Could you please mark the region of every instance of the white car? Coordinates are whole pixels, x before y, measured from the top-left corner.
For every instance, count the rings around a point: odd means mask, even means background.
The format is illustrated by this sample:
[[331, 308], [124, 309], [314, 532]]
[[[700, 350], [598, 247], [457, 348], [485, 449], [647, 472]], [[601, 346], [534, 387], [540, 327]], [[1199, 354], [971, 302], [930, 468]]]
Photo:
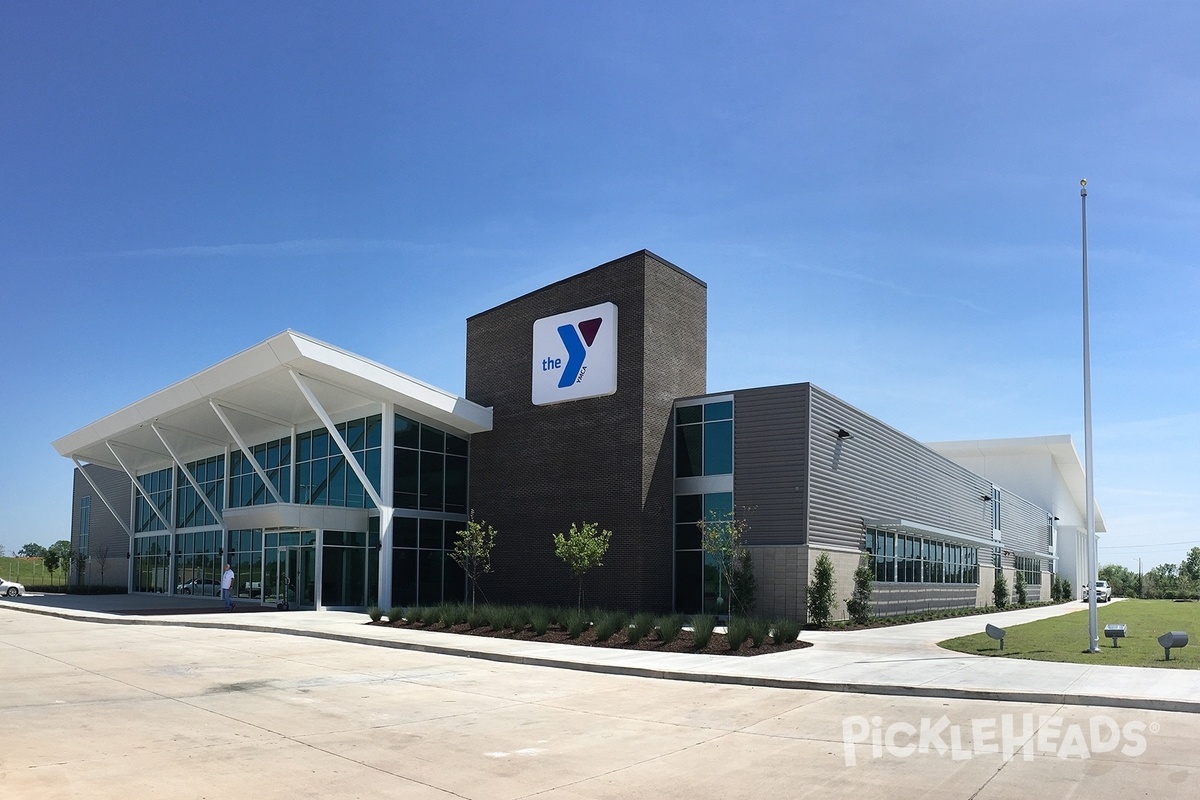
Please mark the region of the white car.
[[[1111, 598], [1111, 589], [1107, 581], [1101, 580], [1097, 580], [1096, 587], [1096, 596], [1097, 602], [1108, 602]], [[1086, 583], [1083, 587], [1083, 598], [1085, 602], [1089, 599], [1088, 587]]]
[[0, 579], [0, 596], [13, 597], [26, 594], [24, 585], [19, 583]]

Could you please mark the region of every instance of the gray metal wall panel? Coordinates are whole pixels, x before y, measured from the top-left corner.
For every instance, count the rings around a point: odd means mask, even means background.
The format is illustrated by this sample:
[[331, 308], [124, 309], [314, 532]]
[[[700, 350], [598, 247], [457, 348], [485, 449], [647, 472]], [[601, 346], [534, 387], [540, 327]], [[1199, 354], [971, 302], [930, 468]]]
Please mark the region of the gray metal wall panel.
[[1002, 545], [1004, 549], [1026, 554], [1033, 553], [1046, 553], [1049, 545], [1049, 522], [1047, 512], [1039, 507], [1019, 496], [1008, 492], [1001, 487], [1001, 519]]
[[[71, 539], [72, 549], [78, 549], [80, 530], [80, 499], [85, 496], [91, 496], [90, 512], [89, 559], [84, 583], [111, 586], [127, 586], [130, 544], [128, 536], [77, 467], [73, 474], [73, 485]], [[131, 514], [133, 485], [124, 472], [88, 463], [85, 468], [91, 478], [103, 492], [105, 497], [120, 512]]]
[[[814, 386], [811, 390], [810, 490], [808, 543], [815, 546], [862, 547], [862, 518], [901, 518], [986, 539], [991, 538], [991, 504], [980, 499], [991, 494], [992, 484], [907, 436]], [[851, 432], [852, 438], [839, 440], [835, 434], [840, 428]]]
[[808, 430], [809, 384], [795, 384], [734, 392], [734, 500], [740, 514], [744, 514], [751, 525], [746, 538], [747, 545], [799, 545], [805, 542], [805, 517], [807, 474], [806, 458]]

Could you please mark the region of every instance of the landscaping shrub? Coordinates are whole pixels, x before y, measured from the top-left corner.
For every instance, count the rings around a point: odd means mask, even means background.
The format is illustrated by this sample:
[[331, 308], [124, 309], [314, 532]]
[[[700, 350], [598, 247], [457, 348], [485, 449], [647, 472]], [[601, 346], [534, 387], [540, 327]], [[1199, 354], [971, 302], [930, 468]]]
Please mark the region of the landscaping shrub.
[[1015, 576], [1015, 588], [1018, 604], [1023, 606], [1026, 605], [1028, 599], [1027, 594], [1027, 581], [1023, 572], [1018, 570]]
[[993, 597], [996, 608], [1002, 609], [1007, 607], [1009, 600], [1009, 591], [1007, 581], [1002, 571], [997, 569], [993, 591]]
[[530, 625], [534, 633], [539, 636], [545, 635], [551, 623], [551, 615], [548, 609], [541, 608], [534, 608], [530, 614]]
[[849, 618], [854, 624], [865, 625], [870, 624], [871, 614], [871, 599], [873, 590], [874, 574], [873, 566], [869, 556], [862, 556], [854, 574], [854, 588], [851, 596], [846, 602]]
[[747, 625], [750, 638], [752, 642], [752, 646], [756, 648], [762, 646], [769, 633], [770, 627], [767, 620], [760, 618], [749, 618]]
[[632, 645], [636, 645], [647, 635], [653, 630], [654, 620], [650, 614], [644, 613], [639, 613], [633, 619], [626, 631], [628, 642]]
[[712, 615], [703, 614], [699, 615], [694, 615], [691, 620], [693, 644], [698, 649], [702, 649], [708, 646], [716, 624], [716, 617]]
[[790, 620], [778, 620], [772, 626], [772, 637], [776, 644], [789, 644], [795, 642], [799, 635], [800, 627], [798, 623]]
[[678, 615], [669, 615], [658, 620], [656, 626], [658, 629], [660, 639], [665, 643], [670, 643], [676, 640], [683, 627], [684, 621], [682, 617]]
[[387, 613], [388, 620], [393, 623], [397, 623], [404, 619], [404, 608], [400, 606], [391, 606]]
[[624, 627], [627, 618], [623, 613], [612, 611], [608, 611], [595, 614], [593, 625], [597, 641], [603, 642], [607, 641], [618, 631]]
[[372, 606], [367, 609], [367, 614], [373, 623], [377, 623], [381, 621], [383, 614], [382, 610], [377, 606]]
[[831, 560], [827, 553], [821, 553], [815, 564], [813, 583], [808, 586], [807, 597], [807, 606], [810, 620], [819, 628], [826, 627], [831, 620], [833, 607], [835, 600], [834, 590], [835, 586], [834, 568]]
[[468, 610], [466, 623], [472, 630], [483, 627], [489, 623], [489, 618], [486, 606], [474, 606]]
[[727, 638], [730, 650], [737, 651], [750, 635], [749, 624], [745, 618], [737, 617], [730, 619], [727, 625]]
[[589, 625], [588, 615], [584, 612], [575, 608], [565, 613], [559, 623], [566, 629], [568, 638], [573, 639], [578, 638]]

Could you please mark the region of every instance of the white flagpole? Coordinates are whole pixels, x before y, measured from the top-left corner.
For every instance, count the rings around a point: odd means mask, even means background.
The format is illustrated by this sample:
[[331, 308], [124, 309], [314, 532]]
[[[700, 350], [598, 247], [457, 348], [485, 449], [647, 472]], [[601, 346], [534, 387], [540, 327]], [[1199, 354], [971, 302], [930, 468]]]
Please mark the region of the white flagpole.
[[1084, 418], [1085, 477], [1086, 488], [1085, 492], [1087, 537], [1089, 626], [1089, 653], [1099, 653], [1096, 585], [1097, 581], [1097, 545], [1095, 531], [1091, 398], [1089, 305], [1086, 202], [1086, 178], [1080, 181], [1081, 187], [1082, 221], [1082, 263]]

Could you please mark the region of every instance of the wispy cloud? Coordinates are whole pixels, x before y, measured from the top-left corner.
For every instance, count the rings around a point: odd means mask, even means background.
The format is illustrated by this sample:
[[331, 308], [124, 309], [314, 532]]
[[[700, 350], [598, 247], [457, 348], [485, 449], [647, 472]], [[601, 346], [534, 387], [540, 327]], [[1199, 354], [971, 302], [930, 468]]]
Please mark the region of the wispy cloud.
[[971, 301], [964, 298], [918, 291], [900, 284], [865, 274], [851, 271], [804, 264], [799, 264], [795, 266], [804, 271], [881, 287], [895, 293], [910, 297], [916, 297], [960, 305], [976, 311], [985, 312], [989, 310]]
[[78, 258], [93, 260], [132, 258], [216, 258], [250, 256], [266, 257], [348, 253], [413, 251], [432, 248], [437, 246], [398, 240], [352, 239], [304, 239], [262, 243], [239, 243], [208, 245], [187, 245], [136, 249], [96, 253], [82, 254]]

